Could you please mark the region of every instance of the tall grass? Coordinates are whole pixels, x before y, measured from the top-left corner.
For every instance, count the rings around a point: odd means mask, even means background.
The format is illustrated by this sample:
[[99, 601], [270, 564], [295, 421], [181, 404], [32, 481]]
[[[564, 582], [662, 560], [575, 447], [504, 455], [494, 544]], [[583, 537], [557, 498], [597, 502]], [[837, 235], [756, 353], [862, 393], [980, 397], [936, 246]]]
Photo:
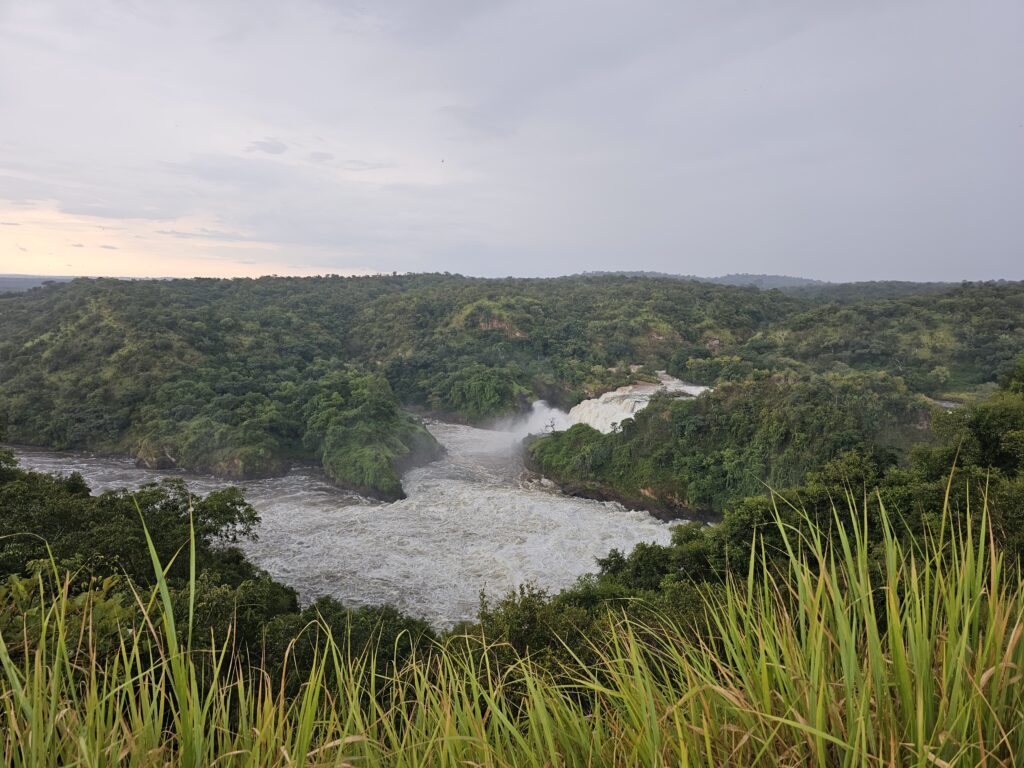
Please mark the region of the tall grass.
[[789, 560], [780, 570], [754, 557], [747, 575], [706, 596], [706, 625], [696, 632], [609, 615], [607, 638], [593, 638], [598, 663], [570, 665], [554, 674], [521, 657], [499, 669], [480, 638], [452, 638], [385, 675], [375, 674], [378, 648], [352, 658], [331, 638], [324, 642], [298, 695], [285, 696], [286, 685], [233, 655], [229, 637], [202, 646], [175, 622], [163, 568], [153, 555], [158, 586], [152, 595], [138, 595], [151, 620], [123, 634], [115, 653], [101, 658], [87, 631], [70, 637], [68, 588], [53, 591], [29, 646], [12, 651], [24, 638], [0, 637], [0, 714], [3, 760], [9, 766], [510, 766], [759, 765], [784, 766], [996, 766], [1024, 764], [1024, 591], [1016, 577], [1009, 578], [990, 541], [984, 504], [972, 524], [958, 525], [946, 505], [942, 524], [924, 544], [905, 544], [887, 513], [869, 523], [882, 531], [868, 543], [868, 517], [853, 507], [837, 513], [832, 535], [779, 525]]

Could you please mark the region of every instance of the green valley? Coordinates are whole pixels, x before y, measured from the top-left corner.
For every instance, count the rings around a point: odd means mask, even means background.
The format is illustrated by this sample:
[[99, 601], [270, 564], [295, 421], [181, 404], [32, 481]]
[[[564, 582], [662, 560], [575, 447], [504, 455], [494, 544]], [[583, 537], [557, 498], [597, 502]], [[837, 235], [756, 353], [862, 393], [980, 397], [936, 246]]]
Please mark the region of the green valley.
[[[714, 440], [724, 450], [729, 440], [759, 444], [759, 463], [707, 456], [708, 472], [691, 467], [684, 502], [707, 508], [721, 504], [719, 485], [750, 491], [750, 479], [788, 483], [835, 452], [865, 442], [880, 428], [878, 450], [900, 450], [925, 416], [919, 395], [969, 397], [1004, 374], [1024, 348], [1024, 289], [1019, 284], [980, 283], [877, 299], [870, 283], [855, 302], [856, 286], [818, 289], [813, 298], [796, 298], [772, 291], [661, 278], [618, 276], [485, 280], [443, 274], [353, 278], [157, 281], [79, 280], [0, 297], [0, 427], [6, 440], [17, 444], [131, 454], [146, 466], [184, 468], [238, 478], [279, 475], [294, 461], [317, 461], [338, 484], [388, 498], [400, 497], [400, 470], [438, 456], [433, 440], [404, 407], [476, 424], [525, 410], [538, 397], [563, 408], [637, 378], [629, 369], [663, 370], [693, 383], [729, 386], [696, 409], [723, 419], [738, 408], [748, 413]], [[831, 415], [829, 446], [817, 446], [813, 425], [831, 402]], [[788, 403], [772, 427], [757, 424], [781, 399]], [[656, 477], [637, 478], [631, 493], [665, 479], [663, 466]], [[859, 388], [872, 392], [868, 410], [860, 414]], [[708, 474], [708, 490], [696, 490], [693, 474]], [[793, 449], [767, 459], [764, 453], [790, 443]], [[728, 472], [748, 473], [738, 487]]]

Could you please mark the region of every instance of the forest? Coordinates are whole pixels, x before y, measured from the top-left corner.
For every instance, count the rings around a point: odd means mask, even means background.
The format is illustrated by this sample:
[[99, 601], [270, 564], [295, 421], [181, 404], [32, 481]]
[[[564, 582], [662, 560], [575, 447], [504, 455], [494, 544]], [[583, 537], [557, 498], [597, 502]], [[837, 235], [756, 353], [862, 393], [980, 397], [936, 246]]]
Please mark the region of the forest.
[[[720, 420], [706, 436], [715, 452], [707, 469], [680, 455], [667, 459], [678, 482], [666, 484], [665, 466], [649, 476], [608, 482], [634, 493], [649, 480], [687, 506], [719, 511], [724, 500], [751, 490], [750, 478], [788, 484], [834, 452], [878, 442], [872, 451], [899, 453], [920, 436], [929, 398], [969, 401], [994, 386], [1024, 351], [1024, 286], [1016, 283], [968, 283], [923, 291], [911, 284], [816, 285], [808, 298], [772, 290], [640, 276], [588, 276], [552, 279], [485, 279], [431, 274], [396, 276], [122, 281], [82, 279], [0, 296], [0, 436], [11, 444], [134, 455], [145, 466], [192, 469], [234, 479], [282, 474], [295, 461], [316, 461], [336, 483], [382, 498], [401, 498], [401, 471], [438, 456], [439, 448], [410, 410], [480, 425], [525, 409], [538, 397], [563, 408], [633, 380], [632, 365], [647, 373], [662, 369], [689, 382], [726, 387], [689, 413], [680, 404], [659, 406], [684, 434], [712, 415]], [[729, 455], [730, 443], [761, 457]], [[698, 488], [697, 473], [709, 476], [707, 489]], [[587, 480], [576, 467], [565, 480]]]

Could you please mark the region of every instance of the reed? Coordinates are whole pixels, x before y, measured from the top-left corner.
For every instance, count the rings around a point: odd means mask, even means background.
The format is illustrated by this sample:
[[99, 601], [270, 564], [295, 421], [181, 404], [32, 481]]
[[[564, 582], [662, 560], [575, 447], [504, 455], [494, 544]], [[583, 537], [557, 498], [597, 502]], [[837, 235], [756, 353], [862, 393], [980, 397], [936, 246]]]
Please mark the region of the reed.
[[[498, 666], [485, 638], [452, 637], [381, 676], [376, 657], [393, 651], [379, 647], [353, 657], [328, 636], [297, 695], [287, 696], [285, 683], [235, 655], [230, 636], [213, 642], [192, 637], [190, 615], [175, 617], [162, 563], [152, 553], [157, 588], [136, 596], [147, 618], [140, 626], [124, 628], [116, 652], [99, 654], [88, 630], [70, 631], [68, 585], [50, 590], [29, 635], [0, 636], [0, 715], [3, 763], [10, 766], [459, 766], [825, 766], [1008, 766], [1024, 764], [1024, 591], [992, 546], [985, 500], [955, 518], [947, 501], [939, 527], [923, 540], [908, 540], [883, 507], [879, 520], [851, 501], [836, 512], [830, 535], [807, 524], [797, 529], [778, 522], [788, 557], [780, 568], [755, 555], [745, 576], [706, 596], [706, 618], [700, 632], [609, 613], [606, 637], [592, 639], [598, 662], [545, 670], [524, 656]], [[881, 538], [868, 539], [869, 525], [881, 528]]]

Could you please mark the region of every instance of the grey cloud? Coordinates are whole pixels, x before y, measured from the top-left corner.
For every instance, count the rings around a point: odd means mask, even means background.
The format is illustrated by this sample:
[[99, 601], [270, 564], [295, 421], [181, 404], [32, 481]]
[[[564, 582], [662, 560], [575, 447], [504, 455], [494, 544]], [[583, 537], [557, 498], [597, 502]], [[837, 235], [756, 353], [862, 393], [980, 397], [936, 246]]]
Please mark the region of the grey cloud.
[[189, 202], [187, 195], [182, 195], [180, 181], [173, 186], [163, 183], [162, 177], [151, 169], [142, 172], [132, 169], [126, 170], [117, 168], [115, 159], [111, 164], [87, 173], [71, 173], [43, 152], [37, 163], [39, 175], [30, 179], [23, 176], [0, 174], [0, 201], [6, 200], [21, 208], [30, 209], [45, 201], [56, 201], [60, 210], [66, 213], [117, 220], [128, 219], [165, 219], [183, 215]]
[[505, 110], [489, 108], [491, 105], [476, 104], [474, 105], [447, 105], [440, 108], [440, 113], [451, 120], [459, 129], [454, 136], [454, 140], [463, 140], [468, 138], [491, 139], [497, 139], [506, 138], [515, 134], [517, 129], [516, 122], [506, 114], [501, 113]]
[[171, 211], [178, 209], [178, 205], [170, 205], [166, 208], [155, 205], [147, 204], [141, 201], [132, 201], [127, 195], [116, 204], [104, 201], [87, 200], [76, 194], [67, 196], [60, 206], [62, 212], [75, 215], [81, 215], [118, 220], [130, 219], [153, 220], [162, 220], [174, 215]]
[[343, 167], [347, 170], [355, 172], [380, 170], [394, 168], [398, 166], [395, 162], [377, 161], [349, 160], [345, 162]]
[[164, 167], [173, 174], [189, 177], [204, 183], [233, 186], [243, 193], [257, 189], [258, 185], [286, 183], [293, 172], [280, 164], [263, 162], [259, 160], [220, 153], [194, 154], [187, 160], [164, 163]]
[[240, 242], [251, 239], [241, 235], [204, 228], [200, 228], [194, 231], [168, 230], [167, 229], [157, 230], [157, 233], [183, 239], [219, 240], [221, 241]]
[[266, 139], [252, 142], [246, 149], [247, 152], [254, 152], [258, 151], [273, 155], [280, 155], [285, 153], [288, 149], [288, 145], [281, 141], [276, 139]]
[[7, 226], [20, 226], [20, 222], [12, 222], [2, 221], [4, 222], [0, 222], [0, 225]]
[[111, 245], [107, 244], [102, 244], [104, 245], [100, 245], [100, 248], [110, 250], [118, 250], [118, 247], [116, 246]]
[[71, 247], [78, 248], [83, 248], [85, 247], [83, 243], [73, 243], [72, 242]]
[[[0, 22], [0, 122], [5, 128], [0, 154], [0, 201], [25, 209], [52, 204], [65, 213], [122, 221], [130, 238], [133, 219], [157, 221], [165, 234], [191, 240], [213, 259], [235, 262], [234, 241], [249, 241], [327, 271], [352, 261], [380, 271], [436, 269], [479, 274], [557, 274], [592, 269], [645, 269], [691, 273], [780, 272], [832, 279], [1024, 277], [1024, 233], [1016, 223], [1024, 204], [1024, 153], [1021, 148], [1024, 5], [1017, 0], [874, 0], [844, 4], [789, 0], [767, 3], [703, 3], [696, 0], [564, 0], [398, 2], [356, 7], [324, 0], [163, 4], [152, 0], [95, 0], [86, 14], [65, 7], [41, 18], [15, 3]], [[208, 231], [182, 221], [218, 223]]]

